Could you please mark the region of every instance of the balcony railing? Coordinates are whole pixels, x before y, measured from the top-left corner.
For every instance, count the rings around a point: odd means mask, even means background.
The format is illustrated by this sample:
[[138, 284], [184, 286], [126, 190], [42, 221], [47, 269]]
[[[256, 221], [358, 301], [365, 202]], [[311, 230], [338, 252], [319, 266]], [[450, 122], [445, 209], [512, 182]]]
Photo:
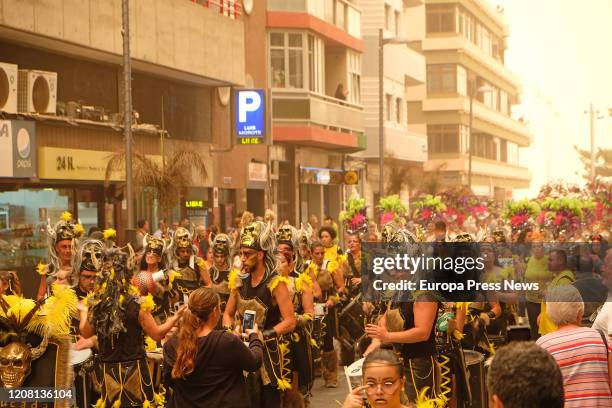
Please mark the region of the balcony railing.
[[357, 7], [347, 0], [268, 0], [268, 10], [277, 11], [299, 11], [308, 13], [340, 28], [345, 31], [350, 35], [357, 38], [361, 38], [361, 12]]
[[219, 13], [232, 19], [237, 19], [241, 16], [242, 12], [241, 3], [239, 0], [188, 0], [194, 3], [199, 4], [207, 8], [215, 9], [219, 11]]
[[338, 99], [304, 90], [296, 89], [275, 89], [272, 96], [273, 100], [273, 118], [277, 121], [287, 123], [300, 124], [315, 124], [327, 128], [360, 133], [364, 131], [363, 107], [359, 105], [351, 104]]

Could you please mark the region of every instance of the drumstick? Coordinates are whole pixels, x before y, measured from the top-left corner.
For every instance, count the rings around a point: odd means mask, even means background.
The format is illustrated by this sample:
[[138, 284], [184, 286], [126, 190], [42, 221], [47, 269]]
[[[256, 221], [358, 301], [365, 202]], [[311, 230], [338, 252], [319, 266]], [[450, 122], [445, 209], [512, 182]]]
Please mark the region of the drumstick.
[[338, 405], [342, 407], [343, 404], [341, 403], [337, 400], [334, 401], [338, 404]]

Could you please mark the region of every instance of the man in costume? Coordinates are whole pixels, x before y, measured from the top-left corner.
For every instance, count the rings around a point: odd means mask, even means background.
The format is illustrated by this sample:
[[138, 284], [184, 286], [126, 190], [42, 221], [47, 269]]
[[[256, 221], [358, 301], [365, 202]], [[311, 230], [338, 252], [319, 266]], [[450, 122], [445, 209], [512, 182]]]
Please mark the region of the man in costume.
[[187, 304], [188, 297], [191, 292], [201, 286], [212, 286], [211, 280], [203, 259], [197, 256], [198, 248], [194, 245], [192, 235], [185, 227], [179, 227], [175, 232], [170, 250], [171, 269], [178, 274], [173, 281], [173, 289], [178, 296], [173, 299], [175, 302]]
[[64, 212], [60, 220], [53, 227], [48, 223], [45, 231], [47, 235], [49, 254], [49, 264], [45, 265], [40, 263], [37, 267], [37, 271], [41, 277], [39, 288], [37, 295], [37, 299], [43, 299], [48, 293], [52, 283], [58, 280], [63, 283], [69, 284], [72, 273], [72, 258], [75, 251], [75, 240], [83, 235], [84, 231], [83, 227], [72, 220], [72, 215], [68, 212]]
[[281, 406], [281, 391], [291, 388], [289, 380], [289, 368], [285, 366], [284, 355], [288, 350], [281, 336], [290, 333], [295, 329], [296, 323], [293, 306], [287, 286], [287, 280], [276, 273], [276, 260], [273, 253], [276, 246], [275, 238], [272, 229], [272, 223], [269, 219], [266, 223], [262, 221], [253, 221], [243, 224], [238, 242], [240, 247], [241, 275], [235, 270], [230, 274], [229, 285], [231, 292], [223, 317], [223, 325], [232, 330], [236, 316], [241, 319], [247, 309], [255, 311], [255, 320], [259, 328], [263, 329], [262, 335], [265, 349], [263, 367], [257, 375], [250, 375], [249, 384], [251, 402], [254, 408], [275, 408]]

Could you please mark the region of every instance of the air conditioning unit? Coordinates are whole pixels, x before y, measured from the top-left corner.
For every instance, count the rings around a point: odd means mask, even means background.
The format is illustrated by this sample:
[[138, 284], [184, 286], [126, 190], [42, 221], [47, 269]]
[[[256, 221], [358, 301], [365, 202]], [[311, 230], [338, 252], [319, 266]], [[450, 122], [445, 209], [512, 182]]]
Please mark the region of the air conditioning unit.
[[0, 62], [0, 111], [11, 113], [17, 113], [17, 98], [18, 70], [18, 66], [13, 64]]
[[19, 112], [27, 113], [56, 114], [57, 89], [57, 73], [44, 71], [32, 70], [19, 70], [19, 88], [18, 108]]

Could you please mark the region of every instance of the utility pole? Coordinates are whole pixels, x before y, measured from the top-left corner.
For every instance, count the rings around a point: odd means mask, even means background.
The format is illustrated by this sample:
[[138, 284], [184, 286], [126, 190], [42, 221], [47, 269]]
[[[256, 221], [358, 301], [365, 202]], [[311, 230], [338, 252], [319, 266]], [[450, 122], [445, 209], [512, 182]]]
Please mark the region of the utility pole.
[[379, 65], [378, 70], [379, 78], [379, 125], [378, 123], [379, 131], [379, 198], [384, 197], [384, 163], [385, 145], [384, 122], [384, 107], [383, 103], [384, 91], [384, 50], [383, 29], [379, 28]]
[[595, 174], [595, 132], [594, 127], [595, 113], [593, 103], [590, 104], [589, 112], [590, 134], [590, 157], [591, 163], [590, 174], [590, 178], [591, 182], [594, 182], [596, 177]]
[[125, 155], [126, 198], [127, 206], [127, 229], [133, 229], [135, 224], [134, 219], [133, 187], [132, 172], [132, 106], [131, 83], [131, 69], [130, 46], [129, 15], [129, 0], [122, 0], [122, 22], [123, 48], [124, 104], [124, 123]]

